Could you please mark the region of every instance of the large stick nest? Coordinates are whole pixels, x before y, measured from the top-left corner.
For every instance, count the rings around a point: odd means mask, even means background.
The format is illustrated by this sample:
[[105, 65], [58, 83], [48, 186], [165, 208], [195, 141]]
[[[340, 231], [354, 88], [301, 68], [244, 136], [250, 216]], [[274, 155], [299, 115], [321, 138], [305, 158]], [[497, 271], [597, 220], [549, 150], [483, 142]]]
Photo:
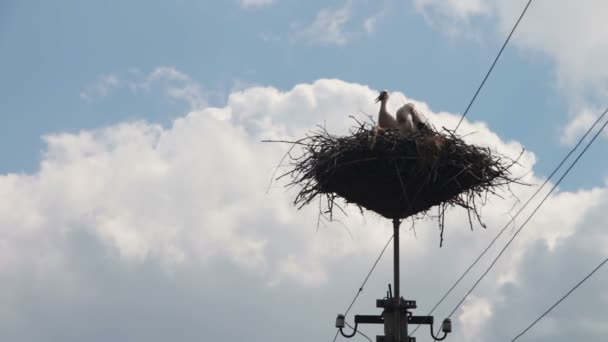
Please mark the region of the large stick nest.
[[336, 198], [341, 197], [348, 203], [352, 203], [390, 219], [402, 219], [427, 212], [431, 207], [439, 205], [440, 228], [443, 232], [444, 209], [449, 206], [458, 206], [468, 210], [470, 219], [472, 214], [479, 219], [476, 200], [485, 198], [488, 193], [496, 194], [495, 188], [518, 181], [510, 175], [509, 168], [516, 162], [486, 148], [467, 144], [452, 132], [445, 130], [441, 132], [428, 128], [410, 136], [403, 137], [395, 130], [378, 130], [368, 123], [358, 123], [347, 136], [334, 136], [321, 127], [310, 133], [303, 139], [292, 143], [302, 148], [302, 153], [297, 155], [289, 152], [290, 170], [279, 178], [291, 176], [292, 180], [288, 185], [296, 185], [301, 188], [293, 203], [300, 208], [310, 203], [319, 196], [326, 196], [327, 209], [323, 212], [331, 217]]

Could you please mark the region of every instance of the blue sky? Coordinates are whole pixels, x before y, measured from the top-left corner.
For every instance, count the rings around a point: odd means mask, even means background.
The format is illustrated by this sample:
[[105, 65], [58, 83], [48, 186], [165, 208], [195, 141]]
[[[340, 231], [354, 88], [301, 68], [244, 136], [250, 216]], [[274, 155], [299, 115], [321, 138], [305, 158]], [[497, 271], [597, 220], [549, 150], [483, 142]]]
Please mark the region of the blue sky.
[[[377, 90], [390, 89], [393, 110], [405, 100], [414, 101], [434, 125], [452, 128], [473, 95], [526, 1], [522, 0], [343, 0], [321, 1], [265, 0], [189, 1], [9, 1], [0, 2], [0, 196], [0, 340], [15, 341], [140, 341], [199, 340], [316, 341], [333, 338], [335, 315], [346, 306], [390, 234], [390, 224], [368, 212], [363, 220], [355, 208], [347, 208], [348, 216], [317, 231], [315, 207], [299, 211], [292, 207], [294, 192], [276, 184], [265, 192], [271, 174], [286, 147], [259, 143], [264, 138], [300, 137], [316, 124], [325, 123], [332, 132], [343, 132], [351, 122], [347, 115], [377, 115]], [[507, 155], [517, 155], [522, 147], [528, 151], [514, 171], [537, 186], [608, 103], [608, 32], [604, 28], [608, 4], [603, 0], [538, 2], [534, 2], [459, 131], [472, 143], [490, 146]], [[608, 248], [605, 213], [608, 208], [606, 135], [602, 136], [478, 288], [453, 317], [455, 341], [509, 340], [596, 264]], [[445, 247], [438, 249], [437, 223], [426, 219], [402, 236], [405, 293], [425, 312], [511, 216], [516, 199], [491, 197], [482, 215], [489, 228], [470, 231], [466, 214], [455, 209], [448, 214]], [[597, 274], [587, 287], [529, 334], [534, 341], [606, 340], [607, 275]], [[387, 257], [380, 264], [352, 312], [375, 314], [374, 299], [385, 292], [393, 271]], [[437, 312], [439, 322], [483, 269], [477, 267]], [[523, 201], [536, 187], [514, 186], [514, 191]], [[497, 243], [500, 247], [515, 230], [509, 230]], [[240, 323], [226, 328], [228, 318]]]
[[[57, 1], [52, 3], [10, 2], [4, 4], [0, 48], [4, 51], [0, 89], [4, 95], [0, 111], [6, 124], [2, 126], [0, 155], [4, 161], [1, 170], [5, 172], [33, 171], [37, 168], [42, 147], [40, 136], [48, 132], [71, 131], [135, 119], [166, 123], [171, 119], [167, 112], [184, 110], [179, 105], [151, 97], [111, 96], [91, 102], [84, 101], [78, 94], [101, 75], [126, 72], [136, 69], [147, 72], [160, 65], [169, 65], [183, 71], [202, 84], [211, 105], [222, 105], [231, 89], [247, 84], [269, 85], [286, 90], [299, 83], [333, 77], [382, 89], [402, 91], [409, 96], [426, 102], [436, 111], [462, 112], [503, 41], [503, 36], [489, 18], [472, 18], [474, 37], [447, 34], [426, 22], [411, 2], [386, 1], [381, 3], [361, 1], [306, 2], [282, 1], [272, 5], [243, 9], [237, 1], [211, 2], [179, 1], [174, 4], [154, 1], [104, 2]], [[518, 140], [541, 156], [539, 169], [545, 173], [564, 150], [557, 138], [560, 128], [568, 121], [568, 101], [556, 89], [551, 60], [541, 55], [526, 54], [512, 45], [506, 52], [470, 113], [470, 118], [485, 121], [505, 138]], [[349, 7], [349, 20], [340, 28], [348, 41], [345, 45], [311, 41], [307, 38], [294, 38], [298, 29], [312, 22], [320, 8], [336, 9]], [[600, 181], [604, 174], [587, 170], [580, 179]], [[365, 19], [377, 16], [374, 32], [368, 33], [364, 27]]]

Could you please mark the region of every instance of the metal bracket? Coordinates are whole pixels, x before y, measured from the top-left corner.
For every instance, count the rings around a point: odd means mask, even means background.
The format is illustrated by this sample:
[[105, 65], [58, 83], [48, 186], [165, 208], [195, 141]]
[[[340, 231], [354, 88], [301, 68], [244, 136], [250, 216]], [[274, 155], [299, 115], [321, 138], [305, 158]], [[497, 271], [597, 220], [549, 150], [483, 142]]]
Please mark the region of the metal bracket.
[[[390, 298], [388, 299], [377, 299], [376, 302], [376, 307], [379, 308], [383, 308], [392, 310], [394, 307], [394, 303], [395, 299], [394, 298]], [[404, 310], [415, 309], [417, 308], [417, 304], [415, 300], [406, 300], [402, 298], [401, 297], [400, 303], [400, 307], [402, 311]]]
[[434, 320], [434, 316], [409, 316], [408, 319], [408, 324], [425, 325], [433, 325]]
[[[384, 336], [376, 336], [376, 342], [388, 342], [389, 340], [390, 339]], [[410, 342], [416, 342], [416, 338], [414, 337], [408, 337], [409, 341]]]
[[384, 324], [384, 317], [379, 315], [355, 315], [355, 323], [362, 324]]

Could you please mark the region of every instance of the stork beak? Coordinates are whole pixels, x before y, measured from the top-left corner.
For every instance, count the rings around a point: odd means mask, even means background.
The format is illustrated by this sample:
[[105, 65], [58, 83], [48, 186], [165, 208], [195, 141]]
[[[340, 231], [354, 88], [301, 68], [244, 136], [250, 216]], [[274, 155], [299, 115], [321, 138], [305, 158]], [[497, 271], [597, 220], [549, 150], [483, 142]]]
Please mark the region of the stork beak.
[[381, 101], [381, 95], [380, 95], [375, 99], [375, 103], [377, 103]]

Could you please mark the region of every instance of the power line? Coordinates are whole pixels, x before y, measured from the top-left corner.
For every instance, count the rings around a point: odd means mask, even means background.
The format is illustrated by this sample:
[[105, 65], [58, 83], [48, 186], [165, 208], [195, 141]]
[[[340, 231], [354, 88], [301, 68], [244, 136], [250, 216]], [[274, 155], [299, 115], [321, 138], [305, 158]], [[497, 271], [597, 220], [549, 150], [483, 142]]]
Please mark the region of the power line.
[[[370, 342], [372, 342], [372, 341], [367, 335], [360, 331], [360, 328], [358, 328], [357, 331], [357, 333], [361, 335], [365, 338]], [[349, 323], [345, 321], [345, 324], [350, 328], [354, 330], [354, 326], [353, 328]]]
[[456, 127], [454, 130], [454, 132], [458, 129], [477, 97], [485, 83], [489, 77], [495, 66], [506, 46], [510, 40], [514, 32], [523, 18], [526, 12], [532, 1], [533, 0], [529, 0], [522, 12], [520, 16], [506, 39], [488, 71], [485, 76], [467, 107]]
[[[527, 200], [519, 209], [514, 216], [510, 219], [489, 244], [473, 262], [461, 275], [428, 313], [430, 316], [437, 308], [472, 269], [489, 250], [504, 232], [515, 220], [548, 183], [569, 158], [579, 147], [589, 134], [606, 115], [608, 112], [607, 108], [579, 139], [575, 146], [571, 149], [552, 172], [545, 180], [542, 184]], [[420, 326], [419, 324], [412, 332], [410, 335], [411, 337], [417, 331]]]
[[[456, 131], [471, 107], [488, 78], [509, 41], [515, 30], [519, 24], [526, 12], [532, 1], [533, 0], [529, 0], [523, 11], [501, 48], [498, 54], [494, 60], [491, 66], [467, 107], [454, 131]], [[345, 317], [356, 301], [363, 289], [363, 287], [371, 275], [377, 264], [383, 255], [386, 249], [394, 237], [395, 236], [391, 236], [384, 247], [379, 256], [366, 277], [362, 285], [359, 289], [345, 313]], [[337, 332], [333, 340], [335, 342], [339, 333]]]
[[516, 340], [523, 335], [528, 331], [556, 307], [573, 292], [588, 279], [597, 271], [608, 262], [608, 258], [606, 258], [594, 269], [578, 283], [563, 296], [554, 304], [542, 314], [538, 318], [519, 334], [514, 338], [513, 337], [512, 342]]
[[[345, 318], [353, 306], [356, 301], [363, 290], [364, 286], [369, 279], [375, 268], [393, 239], [396, 237], [394, 233], [388, 240], [368, 273], [359, 289], [344, 314]], [[339, 334], [339, 329], [334, 336], [333, 342], [335, 342]], [[413, 204], [413, 200], [408, 207], [408, 211], [410, 210]], [[413, 198], [416, 199], [419, 193], [418, 191]]]
[[[375, 261], [367, 275], [363, 281], [357, 292], [344, 314], [345, 318], [346, 317], [356, 301], [361, 293], [362, 293], [363, 289], [380, 260], [388, 247], [390, 243], [393, 239], [395, 235], [392, 235], [387, 242], [383, 248], [381, 252]], [[334, 342], [335, 342], [339, 334], [339, 330], [338, 330], [335, 335], [333, 341]]]
[[567, 169], [548, 193], [541, 201], [520, 227], [506, 244], [495, 258], [490, 265], [474, 284], [471, 288], [459, 302], [451, 312], [448, 317], [449, 318], [453, 315], [466, 299], [493, 267], [506, 250], [530, 220], [536, 213], [548, 198], [576, 164], [605, 128], [608, 124], [608, 119], [595, 134], [589, 142]]
[[[532, 1], [533, 0], [529, 0], [523, 11], [501, 48], [498, 54], [494, 60], [491, 66], [466, 109], [454, 131], [456, 131], [471, 107], [488, 78], [509, 41], [515, 30], [519, 24], [527, 10]], [[345, 317], [356, 301], [363, 289], [363, 287], [371, 275], [377, 264], [383, 255], [386, 249], [394, 237], [395, 236], [391, 236], [384, 247], [379, 256], [366, 277], [362, 285], [359, 289], [345, 313]], [[333, 340], [334, 342], [337, 338], [338, 334], [337, 332]]]
[[393, 240], [394, 236], [394, 234], [387, 242], [383, 248], [381, 252], [368, 273], [359, 289], [348, 308], [345, 312], [344, 316], [346, 316], [351, 309], [354, 304], [356, 300], [363, 290], [365, 285], [369, 279], [374, 270], [382, 257], [390, 243]]
[[[454, 132], [457, 130], [466, 116], [486, 82], [515, 31], [528, 9], [532, 1], [533, 0], [529, 0], [520, 15], [506, 39], [482, 81], [461, 117], [456, 127], [455, 127]], [[491, 247], [502, 233], [521, 211], [542, 188], [576, 148], [575, 147], [562, 161], [558, 167], [554, 172], [528, 201], [505, 227], [501, 231], [490, 244], [469, 267], [451, 287], [431, 310], [428, 315], [431, 315], [434, 311], [445, 299], [460, 282], [485, 254]], [[409, 336], [414, 334], [419, 329], [420, 325], [418, 325]], [[577, 146], [580, 145], [580, 141]]]
[[[448, 318], [450, 318], [470, 294], [493, 267], [512, 242], [558, 186], [589, 148], [608, 124], [607, 120], [595, 134], [590, 141], [558, 180], [548, 193], [541, 201], [511, 238], [486, 270], [467, 293], [459, 302], [449, 315]], [[435, 306], [431, 312], [438, 306], [481, 258], [494, 243], [506, 228], [511, 223], [536, 195], [549, 180], [559, 169], [563, 164], [580, 145], [587, 136], [608, 112], [608, 107], [577, 143], [575, 147], [569, 152], [543, 184], [510, 221], [494, 239], [491, 243], [457, 281]], [[387, 248], [394, 237], [393, 234], [387, 242], [365, 278], [362, 284], [351, 302], [344, 315], [346, 316], [356, 301]], [[333, 341], [335, 342], [339, 333], [337, 331]], [[419, 328], [417, 327], [412, 334]]]

